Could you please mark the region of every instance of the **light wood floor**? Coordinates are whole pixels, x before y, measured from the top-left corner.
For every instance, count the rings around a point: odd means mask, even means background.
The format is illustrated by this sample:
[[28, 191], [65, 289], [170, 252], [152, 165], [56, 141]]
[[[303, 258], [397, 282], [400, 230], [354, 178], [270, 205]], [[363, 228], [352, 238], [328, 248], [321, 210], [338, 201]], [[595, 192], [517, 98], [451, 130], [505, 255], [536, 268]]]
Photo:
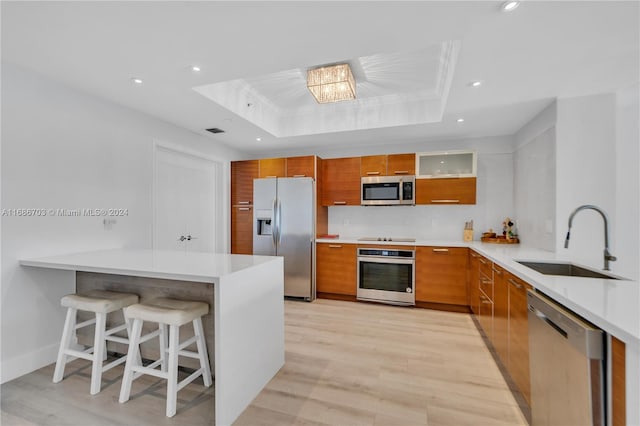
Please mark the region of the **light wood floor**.
[[[307, 425], [311, 424], [358, 425], [527, 425], [526, 421], [469, 315], [380, 305], [323, 300], [310, 303], [286, 301], [286, 365], [237, 420], [236, 425]], [[178, 394], [178, 414], [171, 420], [164, 416], [165, 382], [146, 376], [134, 382], [132, 400], [125, 404], [118, 404], [121, 368], [107, 372], [101, 393], [93, 397], [88, 394], [90, 369], [87, 362], [81, 360], [73, 362], [64, 381], [56, 385], [51, 383], [53, 366], [46, 367], [2, 386], [2, 425], [104, 425], [108, 424], [137, 425], [204, 425], [212, 423], [214, 394], [211, 389], [204, 390], [199, 379]]]

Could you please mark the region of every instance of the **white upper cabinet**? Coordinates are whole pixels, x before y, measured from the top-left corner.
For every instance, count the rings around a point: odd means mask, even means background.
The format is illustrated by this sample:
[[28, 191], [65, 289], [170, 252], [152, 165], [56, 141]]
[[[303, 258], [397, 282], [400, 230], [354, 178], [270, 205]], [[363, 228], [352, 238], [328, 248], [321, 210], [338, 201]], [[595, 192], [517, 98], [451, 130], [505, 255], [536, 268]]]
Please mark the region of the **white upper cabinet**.
[[477, 168], [476, 152], [472, 151], [444, 151], [440, 152], [434, 152], [416, 153], [416, 178], [439, 178], [462, 177], [475, 177]]

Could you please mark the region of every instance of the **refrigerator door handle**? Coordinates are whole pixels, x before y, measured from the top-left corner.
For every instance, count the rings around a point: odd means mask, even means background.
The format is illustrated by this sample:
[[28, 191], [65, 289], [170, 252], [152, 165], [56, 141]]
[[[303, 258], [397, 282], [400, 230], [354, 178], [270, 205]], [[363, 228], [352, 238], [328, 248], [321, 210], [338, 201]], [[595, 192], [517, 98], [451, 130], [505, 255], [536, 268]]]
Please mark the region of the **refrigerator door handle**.
[[277, 213], [277, 200], [275, 197], [272, 202], [272, 237], [273, 247], [277, 247], [278, 230]]
[[277, 237], [277, 246], [279, 247], [281, 243], [281, 229], [282, 211], [280, 199], [278, 198], [276, 202], [276, 209]]

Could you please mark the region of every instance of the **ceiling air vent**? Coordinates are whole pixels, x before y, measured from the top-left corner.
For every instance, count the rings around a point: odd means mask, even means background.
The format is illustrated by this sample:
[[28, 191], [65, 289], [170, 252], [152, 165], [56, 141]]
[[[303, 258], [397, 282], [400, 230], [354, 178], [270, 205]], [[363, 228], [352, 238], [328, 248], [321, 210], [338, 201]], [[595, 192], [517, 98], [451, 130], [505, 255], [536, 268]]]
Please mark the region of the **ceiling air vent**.
[[210, 128], [205, 130], [212, 133], [214, 134], [223, 133], [225, 132], [225, 131], [219, 128], [213, 127], [215, 128]]

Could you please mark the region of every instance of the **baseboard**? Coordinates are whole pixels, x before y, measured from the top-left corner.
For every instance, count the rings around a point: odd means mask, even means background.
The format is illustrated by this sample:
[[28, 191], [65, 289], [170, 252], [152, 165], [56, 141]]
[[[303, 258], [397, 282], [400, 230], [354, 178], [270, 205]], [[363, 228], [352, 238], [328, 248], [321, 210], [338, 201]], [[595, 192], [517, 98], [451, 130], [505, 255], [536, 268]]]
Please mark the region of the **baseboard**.
[[321, 299], [339, 300], [346, 301], [353, 301], [353, 302], [357, 301], [357, 299], [355, 295], [348, 295], [329, 293], [325, 293], [319, 292], [316, 294], [316, 298]]
[[424, 308], [428, 309], [446, 311], [450, 312], [467, 313], [471, 313], [469, 306], [463, 305], [457, 305], [440, 303], [430, 302], [416, 302], [416, 307], [420, 308]]
[[40, 348], [35, 351], [9, 359], [4, 359], [0, 361], [0, 383], [5, 383], [55, 362], [57, 355], [59, 343], [55, 343], [50, 345]]

